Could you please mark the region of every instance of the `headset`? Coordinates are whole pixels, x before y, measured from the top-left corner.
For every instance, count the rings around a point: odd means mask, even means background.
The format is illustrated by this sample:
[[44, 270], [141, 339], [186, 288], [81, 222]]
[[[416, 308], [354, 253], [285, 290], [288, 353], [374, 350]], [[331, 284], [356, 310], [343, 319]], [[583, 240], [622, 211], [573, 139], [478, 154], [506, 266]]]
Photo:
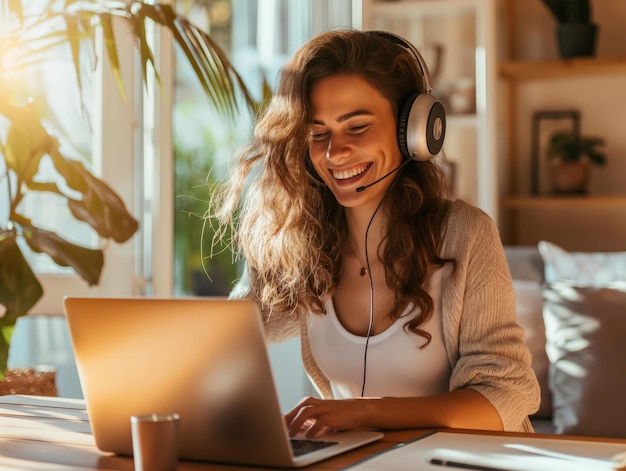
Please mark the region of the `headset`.
[[397, 138], [400, 149], [404, 158], [419, 161], [427, 161], [437, 155], [442, 149], [446, 128], [446, 119], [445, 110], [441, 102], [433, 95], [430, 74], [425, 62], [417, 49], [412, 44], [396, 34], [385, 31], [369, 31], [372, 33], [390, 40], [410, 51], [416, 60], [422, 75], [425, 92], [416, 92], [411, 94], [400, 108], [397, 120]]

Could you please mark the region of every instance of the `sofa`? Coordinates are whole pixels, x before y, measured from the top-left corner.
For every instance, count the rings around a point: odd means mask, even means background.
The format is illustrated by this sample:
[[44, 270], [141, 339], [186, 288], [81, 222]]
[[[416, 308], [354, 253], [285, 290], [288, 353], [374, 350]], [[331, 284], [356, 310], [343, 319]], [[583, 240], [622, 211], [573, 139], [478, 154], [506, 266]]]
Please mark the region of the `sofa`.
[[591, 436], [626, 438], [626, 308], [626, 252], [570, 252], [550, 242], [542, 241], [536, 246], [504, 246], [513, 282], [518, 323], [524, 328], [527, 343], [532, 355], [532, 365], [542, 390], [540, 409], [531, 418], [535, 432]]

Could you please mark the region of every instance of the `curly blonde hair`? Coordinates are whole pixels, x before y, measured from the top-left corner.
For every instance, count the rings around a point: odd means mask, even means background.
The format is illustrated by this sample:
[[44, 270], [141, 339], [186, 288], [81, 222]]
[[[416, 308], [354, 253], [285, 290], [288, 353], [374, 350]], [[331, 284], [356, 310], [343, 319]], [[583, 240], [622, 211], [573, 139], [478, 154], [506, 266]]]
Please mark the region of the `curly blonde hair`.
[[[308, 147], [311, 118], [310, 89], [315, 80], [338, 74], [359, 74], [389, 100], [396, 114], [408, 96], [417, 91], [423, 91], [422, 75], [411, 52], [379, 34], [354, 30], [338, 30], [322, 34], [307, 42], [293, 57], [282, 72], [277, 91], [256, 123], [251, 141], [240, 153], [230, 175], [213, 196], [209, 215], [232, 227], [234, 236], [233, 243], [238, 254], [244, 257], [250, 270], [251, 288], [249, 295], [259, 303], [264, 311], [312, 312], [323, 313], [325, 301], [337, 285], [342, 267], [342, 255], [347, 235], [344, 211], [328, 188], [312, 176]], [[441, 165], [433, 161], [423, 162], [414, 161], [403, 167], [387, 194], [382, 208], [389, 224], [381, 257], [385, 268], [387, 286], [395, 292], [395, 302], [388, 315], [398, 317], [410, 301], [421, 308], [421, 315], [407, 323], [409, 329], [420, 333], [418, 326], [432, 315], [433, 301], [422, 286], [432, 266], [447, 262], [438, 257], [448, 206], [446, 177]]]

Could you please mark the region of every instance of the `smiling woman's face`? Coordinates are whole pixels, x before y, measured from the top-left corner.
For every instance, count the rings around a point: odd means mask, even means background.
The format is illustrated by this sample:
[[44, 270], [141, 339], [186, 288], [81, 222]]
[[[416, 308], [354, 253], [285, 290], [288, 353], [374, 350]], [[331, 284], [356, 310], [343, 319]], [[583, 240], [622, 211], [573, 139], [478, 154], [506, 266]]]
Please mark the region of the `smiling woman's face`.
[[372, 183], [400, 165], [402, 158], [397, 142], [396, 131], [396, 118], [390, 102], [376, 89], [360, 76], [355, 74], [341, 74], [317, 80], [311, 87], [311, 102], [312, 120], [310, 134], [309, 154], [314, 168], [333, 193], [340, 204], [346, 207], [354, 207], [377, 204], [393, 180], [392, 176], [361, 192], [357, 192], [357, 188]]

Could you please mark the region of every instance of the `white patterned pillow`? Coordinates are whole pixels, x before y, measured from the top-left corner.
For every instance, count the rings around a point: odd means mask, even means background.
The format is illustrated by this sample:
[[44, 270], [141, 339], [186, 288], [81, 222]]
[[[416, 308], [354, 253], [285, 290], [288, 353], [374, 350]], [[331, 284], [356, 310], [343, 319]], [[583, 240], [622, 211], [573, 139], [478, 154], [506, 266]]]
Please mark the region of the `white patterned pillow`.
[[626, 287], [626, 252], [569, 252], [550, 242], [542, 241], [537, 245], [545, 266], [545, 283], [563, 282], [578, 286], [595, 287], [607, 287], [622, 288]]

